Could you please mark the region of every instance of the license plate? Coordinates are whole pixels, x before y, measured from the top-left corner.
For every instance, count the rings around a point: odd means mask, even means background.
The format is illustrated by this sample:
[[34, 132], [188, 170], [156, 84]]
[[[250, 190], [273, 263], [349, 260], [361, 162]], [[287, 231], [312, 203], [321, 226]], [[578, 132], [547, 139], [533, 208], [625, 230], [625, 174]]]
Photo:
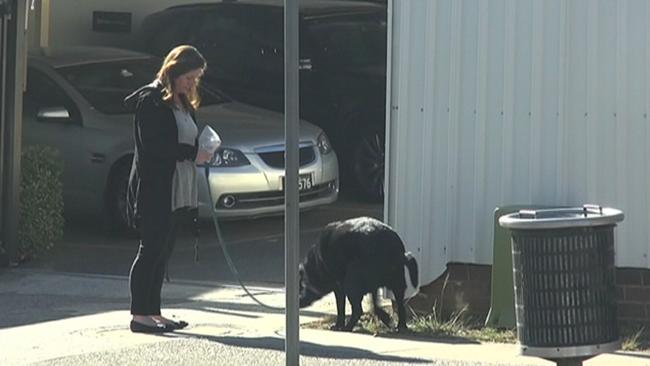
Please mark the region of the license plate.
[[[298, 185], [299, 191], [305, 191], [311, 189], [313, 186], [313, 182], [312, 175], [310, 174], [300, 174], [299, 176]], [[283, 175], [281, 178], [281, 189], [283, 192], [285, 185], [285, 178]]]

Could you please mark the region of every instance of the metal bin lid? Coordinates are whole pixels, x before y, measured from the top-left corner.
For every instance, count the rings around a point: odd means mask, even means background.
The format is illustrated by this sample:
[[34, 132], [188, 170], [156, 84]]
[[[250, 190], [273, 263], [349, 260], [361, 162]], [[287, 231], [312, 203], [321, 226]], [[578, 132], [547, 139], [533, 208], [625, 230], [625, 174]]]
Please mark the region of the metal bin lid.
[[624, 215], [621, 210], [590, 204], [586, 204], [581, 207], [531, 210], [524, 209], [517, 212], [502, 216], [499, 219], [500, 226], [510, 229], [546, 229], [588, 227], [611, 225], [623, 220]]

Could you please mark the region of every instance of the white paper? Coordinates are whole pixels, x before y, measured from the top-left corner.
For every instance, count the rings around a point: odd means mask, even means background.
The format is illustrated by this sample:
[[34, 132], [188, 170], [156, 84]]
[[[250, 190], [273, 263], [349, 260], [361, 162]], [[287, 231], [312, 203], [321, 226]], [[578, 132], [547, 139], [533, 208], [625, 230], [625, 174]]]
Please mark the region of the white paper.
[[199, 137], [199, 148], [212, 154], [219, 148], [221, 144], [221, 140], [219, 136], [210, 126], [206, 125], [203, 130]]

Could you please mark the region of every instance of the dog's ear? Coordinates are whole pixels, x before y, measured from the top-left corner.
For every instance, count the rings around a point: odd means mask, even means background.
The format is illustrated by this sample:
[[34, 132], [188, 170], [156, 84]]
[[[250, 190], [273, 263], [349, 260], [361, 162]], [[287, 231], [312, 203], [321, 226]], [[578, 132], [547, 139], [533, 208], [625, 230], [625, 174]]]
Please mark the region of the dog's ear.
[[304, 290], [303, 289], [305, 286], [304, 282], [305, 282], [306, 275], [304, 266], [301, 262], [301, 264], [299, 264], [299, 268], [298, 272], [299, 278], [299, 282], [300, 290]]

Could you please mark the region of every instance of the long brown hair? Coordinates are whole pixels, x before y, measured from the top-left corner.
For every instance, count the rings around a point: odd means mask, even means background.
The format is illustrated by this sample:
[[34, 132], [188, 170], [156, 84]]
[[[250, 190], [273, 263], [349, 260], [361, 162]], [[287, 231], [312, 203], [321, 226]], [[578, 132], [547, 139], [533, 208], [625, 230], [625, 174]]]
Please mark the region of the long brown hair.
[[[175, 79], [188, 72], [198, 69], [205, 70], [207, 65], [206, 61], [199, 51], [195, 47], [188, 45], [180, 45], [171, 50], [166, 56], [160, 69], [157, 74], [157, 79], [163, 84], [163, 100], [169, 103], [172, 103], [174, 92], [173, 88]], [[193, 112], [200, 104], [200, 97], [198, 93], [198, 81], [188, 95], [181, 95], [181, 100], [185, 108]]]

